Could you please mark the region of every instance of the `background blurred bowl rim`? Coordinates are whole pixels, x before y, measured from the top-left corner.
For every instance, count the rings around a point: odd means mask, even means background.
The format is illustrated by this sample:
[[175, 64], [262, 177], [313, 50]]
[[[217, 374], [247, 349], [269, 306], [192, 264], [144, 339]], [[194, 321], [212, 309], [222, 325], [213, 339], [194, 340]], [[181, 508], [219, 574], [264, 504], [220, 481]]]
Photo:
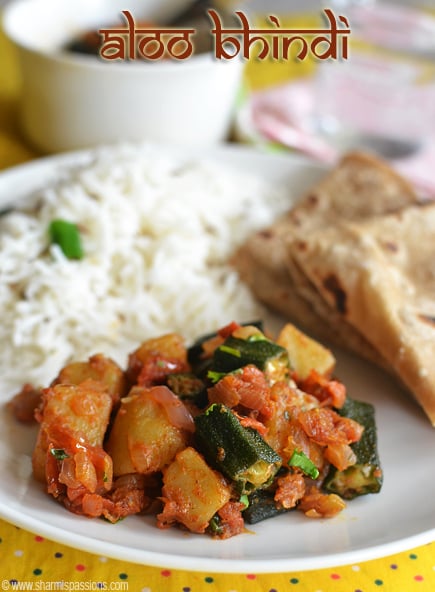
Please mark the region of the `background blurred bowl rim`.
[[[19, 11], [28, 7], [34, 10], [37, 5], [48, 7], [61, 7], [72, 0], [12, 0], [3, 8], [2, 21], [3, 31], [11, 42], [20, 49], [58, 64], [72, 65], [89, 69], [108, 72], [109, 69], [118, 72], [128, 69], [155, 74], [165, 71], [196, 68], [200, 69], [217, 65], [221, 67], [225, 64], [238, 63], [242, 62], [239, 56], [227, 60], [216, 58], [214, 51], [195, 54], [185, 59], [180, 60], [174, 59], [159, 59], [152, 61], [138, 60], [128, 60], [114, 61], [98, 59], [96, 57], [77, 53], [63, 49], [53, 42], [53, 48], [41, 48], [31, 39], [27, 39], [24, 34], [20, 34], [16, 21]], [[67, 30], [63, 38], [67, 41], [71, 36]], [[104, 23], [100, 26], [104, 29]]]

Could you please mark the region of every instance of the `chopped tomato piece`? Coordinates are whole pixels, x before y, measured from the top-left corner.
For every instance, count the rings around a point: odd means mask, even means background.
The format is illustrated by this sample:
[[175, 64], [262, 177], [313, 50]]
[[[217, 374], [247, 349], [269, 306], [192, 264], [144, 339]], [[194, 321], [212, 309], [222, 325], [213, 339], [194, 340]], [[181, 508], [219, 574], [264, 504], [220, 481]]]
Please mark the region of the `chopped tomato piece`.
[[220, 379], [219, 382], [208, 390], [209, 401], [212, 403], [221, 403], [231, 408], [241, 405], [247, 409], [256, 410], [260, 412], [266, 411], [270, 400], [270, 388], [266, 380], [264, 373], [254, 365], [251, 364], [244, 367], [240, 372], [227, 375]]
[[346, 387], [340, 382], [335, 380], [331, 380], [320, 374], [313, 368], [308, 376], [308, 377], [301, 381], [298, 385], [303, 391], [313, 395], [317, 398], [322, 405], [327, 405], [336, 408], [340, 408], [344, 405], [346, 398]]
[[244, 531], [244, 520], [242, 515], [242, 511], [245, 506], [242, 502], [228, 501], [217, 513], [220, 519], [219, 528], [219, 533], [215, 536], [220, 539], [226, 539], [241, 533]]
[[185, 372], [187, 369], [186, 364], [181, 360], [174, 358], [166, 358], [159, 354], [150, 355], [142, 367], [137, 378], [137, 385], [146, 387], [150, 387], [164, 384], [166, 377], [170, 374], [181, 372]]
[[305, 481], [303, 475], [297, 472], [298, 473], [289, 473], [282, 477], [278, 478], [277, 482], [278, 486], [273, 499], [283, 508], [289, 509], [295, 506], [300, 499], [305, 495]]
[[363, 431], [363, 427], [355, 421], [351, 419], [342, 417], [333, 410], [326, 408], [315, 408], [305, 411], [301, 411], [298, 416], [298, 420], [306, 433], [314, 442], [326, 446], [330, 444], [348, 444], [359, 440]]
[[254, 429], [260, 433], [260, 435], [265, 436], [267, 433], [267, 429], [265, 425], [257, 419], [253, 417], [247, 416], [241, 416], [236, 413], [237, 416], [240, 422], [243, 427], [248, 427]]
[[224, 338], [224, 339], [232, 335], [232, 333], [236, 330], [242, 326], [238, 323], [234, 321], [232, 321], [232, 322], [225, 326], [220, 329], [219, 328], [218, 334], [219, 336]]

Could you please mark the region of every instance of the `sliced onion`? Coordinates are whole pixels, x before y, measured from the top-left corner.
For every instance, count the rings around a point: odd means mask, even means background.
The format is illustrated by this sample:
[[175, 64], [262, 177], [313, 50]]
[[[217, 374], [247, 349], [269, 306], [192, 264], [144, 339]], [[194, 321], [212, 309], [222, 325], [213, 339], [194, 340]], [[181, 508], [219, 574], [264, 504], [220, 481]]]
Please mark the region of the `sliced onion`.
[[95, 467], [91, 460], [90, 456], [86, 450], [79, 450], [74, 456], [76, 467], [75, 471], [76, 477], [85, 488], [91, 493], [95, 493], [98, 483], [96, 471]]
[[62, 461], [61, 468], [58, 478], [58, 482], [65, 484], [69, 488], [75, 489], [76, 488], [80, 488], [81, 484], [76, 475], [76, 465], [75, 461], [73, 457], [67, 457]]
[[192, 416], [181, 400], [166, 386], [157, 386], [149, 388], [148, 392], [150, 397], [164, 408], [172, 425], [178, 428], [191, 432], [195, 430], [194, 420]]
[[99, 517], [103, 512], [104, 505], [103, 504], [103, 499], [100, 495], [92, 493], [86, 493], [82, 499], [82, 508], [83, 512], [86, 516], [95, 517]]

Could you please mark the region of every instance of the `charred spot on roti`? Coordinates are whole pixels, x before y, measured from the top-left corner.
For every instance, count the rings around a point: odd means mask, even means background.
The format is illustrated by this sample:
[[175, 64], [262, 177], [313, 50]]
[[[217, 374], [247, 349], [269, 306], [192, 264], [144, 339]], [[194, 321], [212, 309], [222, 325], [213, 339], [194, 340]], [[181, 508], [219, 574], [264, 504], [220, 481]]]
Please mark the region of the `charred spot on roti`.
[[298, 227], [302, 226], [302, 221], [300, 217], [297, 213], [292, 211], [292, 212], [289, 213], [288, 217], [289, 223], [290, 221], [293, 225], [294, 226]]
[[319, 196], [315, 194], [311, 194], [306, 198], [309, 205], [314, 207], [315, 206], [319, 203]]
[[344, 315], [347, 311], [347, 295], [345, 290], [341, 285], [339, 280], [335, 274], [330, 274], [323, 279], [323, 285], [326, 291], [328, 291], [334, 298], [336, 308], [338, 312]]
[[382, 245], [384, 248], [386, 250], [390, 252], [395, 253], [399, 251], [399, 246], [395, 243], [392, 241], [386, 241], [382, 243]]
[[295, 243], [295, 245], [297, 250], [301, 252], [303, 252], [307, 250], [308, 246], [306, 241], [300, 240]]
[[271, 229], [265, 229], [258, 232], [258, 235], [260, 238], [268, 240], [274, 238], [275, 234]]
[[421, 313], [417, 316], [419, 316], [420, 320], [426, 323], [435, 327], [435, 316], [423, 314], [424, 313]]

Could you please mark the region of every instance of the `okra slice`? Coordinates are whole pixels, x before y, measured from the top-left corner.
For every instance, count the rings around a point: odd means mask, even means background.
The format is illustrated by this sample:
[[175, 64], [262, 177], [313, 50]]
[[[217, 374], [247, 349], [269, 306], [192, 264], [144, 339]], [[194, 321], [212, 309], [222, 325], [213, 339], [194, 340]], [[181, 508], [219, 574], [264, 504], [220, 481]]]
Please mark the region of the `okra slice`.
[[246, 339], [241, 339], [236, 337], [230, 336], [215, 350], [211, 366], [212, 370], [218, 372], [230, 372], [243, 367], [249, 364], [253, 364], [263, 371], [269, 380], [280, 380], [285, 378], [288, 373], [290, 364], [287, 350], [283, 347], [272, 341], [261, 335], [254, 335]]
[[[203, 344], [207, 341], [217, 336], [218, 332], [213, 332], [204, 335], [197, 339], [188, 349], [188, 361], [194, 373], [199, 376], [206, 376], [207, 372], [211, 367], [213, 362], [213, 358], [205, 359], [203, 357]], [[263, 332], [263, 324], [261, 320], [258, 320], [247, 323], [243, 323], [242, 326], [248, 325], [256, 327], [259, 331]]]
[[290, 511], [290, 509], [279, 507], [276, 504], [273, 492], [262, 490], [258, 490], [249, 495], [249, 504], [245, 510], [243, 510], [243, 516], [245, 521], [249, 524], [255, 524], [262, 521]]
[[237, 490], [242, 494], [248, 493], [268, 485], [282, 464], [282, 458], [265, 441], [257, 431], [248, 427], [243, 427], [234, 413], [227, 407], [221, 404], [213, 404], [206, 411], [195, 418], [197, 449], [202, 453], [209, 464], [218, 470], [235, 484]]
[[364, 431], [360, 440], [351, 445], [357, 459], [356, 463], [343, 471], [338, 471], [335, 467], [331, 467], [322, 487], [329, 492], [338, 494], [343, 498], [349, 500], [362, 495], [377, 493], [382, 489], [383, 475], [380, 463], [377, 441], [377, 432], [375, 418], [375, 410], [373, 405], [365, 402], [357, 401], [347, 397], [344, 406], [336, 411], [341, 415], [352, 419], [364, 426]]
[[204, 408], [208, 404], [207, 389], [205, 382], [192, 373], [187, 372], [183, 373], [175, 373], [169, 374], [166, 380], [166, 384], [170, 390], [182, 400], [192, 402], [200, 408]]

